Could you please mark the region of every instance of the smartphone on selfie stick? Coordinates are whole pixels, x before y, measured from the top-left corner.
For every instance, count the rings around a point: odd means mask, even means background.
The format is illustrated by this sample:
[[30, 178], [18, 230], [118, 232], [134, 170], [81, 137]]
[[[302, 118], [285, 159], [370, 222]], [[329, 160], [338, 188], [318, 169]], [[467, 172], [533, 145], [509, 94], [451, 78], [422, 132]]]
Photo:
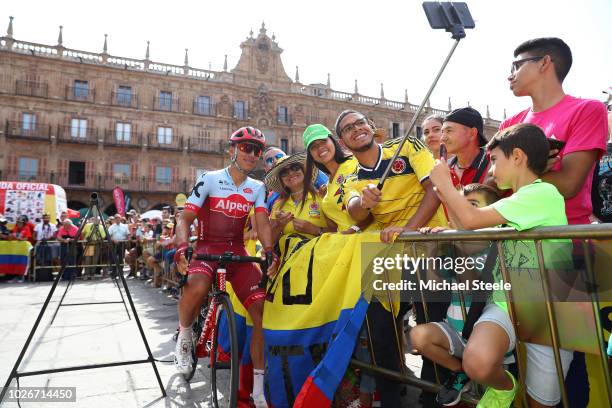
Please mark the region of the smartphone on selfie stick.
[[443, 29], [451, 33], [451, 37], [455, 40], [451, 49], [434, 79], [422, 102], [415, 112], [406, 132], [406, 133], [400, 141], [396, 151], [390, 160], [377, 185], [378, 190], [382, 190], [384, 184], [388, 176], [393, 164], [398, 157], [406, 140], [410, 135], [426, 103], [429, 99], [442, 74], [445, 69], [461, 39], [466, 37], [465, 29], [470, 29], [476, 26], [466, 3], [462, 2], [423, 2], [423, 8], [432, 29]]

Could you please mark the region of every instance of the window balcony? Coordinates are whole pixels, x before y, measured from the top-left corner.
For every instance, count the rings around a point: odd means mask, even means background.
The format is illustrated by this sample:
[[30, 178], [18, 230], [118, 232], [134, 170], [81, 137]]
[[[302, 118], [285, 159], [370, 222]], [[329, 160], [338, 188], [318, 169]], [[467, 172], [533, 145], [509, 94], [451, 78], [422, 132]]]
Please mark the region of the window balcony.
[[214, 103], [199, 103], [197, 100], [193, 102], [193, 109], [192, 113], [197, 115], [208, 116], [215, 116], [216, 114], [216, 107]]
[[140, 148], [142, 145], [142, 134], [134, 132], [118, 132], [115, 130], [107, 129], [104, 133], [104, 145], [109, 146], [120, 146], [125, 147]]
[[98, 191], [101, 187], [101, 183], [102, 179], [94, 174], [86, 173], [80, 182], [75, 181], [73, 180], [80, 177], [72, 177], [68, 171], [60, 172], [54, 177], [54, 183], [59, 185], [68, 190], [91, 190]]
[[105, 176], [100, 176], [100, 191], [112, 191], [116, 186], [120, 187], [123, 191], [130, 192], [138, 192], [147, 191], [143, 182], [143, 177], [138, 177], [122, 175], [109, 175]]
[[37, 97], [48, 98], [48, 84], [46, 83], [30, 81], [22, 80], [16, 80], [16, 93], [17, 95]]
[[180, 112], [179, 98], [168, 98], [166, 97], [160, 98], [156, 96], [153, 100], [153, 110], [159, 111], [174, 112]]
[[75, 126], [69, 125], [60, 125], [58, 128], [58, 141], [61, 142], [73, 143], [86, 144], [98, 144], [98, 129], [96, 128]]
[[6, 133], [7, 137], [20, 138], [31, 140], [41, 140], [50, 141], [51, 126], [43, 123], [25, 123], [22, 121], [6, 121]]
[[81, 102], [91, 103], [95, 103], [95, 89], [91, 88], [79, 87], [66, 86], [66, 90], [65, 94], [66, 100]]
[[217, 154], [223, 154], [224, 150], [224, 146], [228, 144], [223, 141], [200, 137], [193, 137], [188, 139], [187, 140], [187, 146], [189, 151], [192, 152], [210, 153]]
[[250, 119], [249, 110], [247, 109], [235, 109], [234, 107], [232, 117], [237, 120], [243, 120], [245, 121]]
[[113, 91], [111, 94], [111, 105], [115, 106], [131, 108], [139, 108], [138, 95], [135, 93], [117, 92]]
[[284, 125], [292, 125], [293, 123], [291, 115], [287, 114], [285, 115], [277, 115], [277, 124]]
[[181, 136], [175, 135], [171, 135], [147, 134], [147, 142], [148, 148], [152, 149], [175, 150], [181, 150], [183, 147], [183, 141]]

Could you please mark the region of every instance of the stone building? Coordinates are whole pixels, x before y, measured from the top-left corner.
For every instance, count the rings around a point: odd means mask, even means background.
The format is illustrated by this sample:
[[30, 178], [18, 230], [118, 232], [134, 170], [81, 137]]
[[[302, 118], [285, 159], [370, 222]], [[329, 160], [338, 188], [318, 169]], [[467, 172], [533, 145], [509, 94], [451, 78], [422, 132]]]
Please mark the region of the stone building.
[[[61, 27], [56, 45], [39, 44], [14, 39], [12, 16], [6, 34], [0, 41], [0, 180], [25, 180], [59, 184], [66, 189], [70, 208], [79, 209], [87, 204], [90, 192], [99, 191], [103, 207], [109, 214], [115, 211], [111, 191], [117, 185], [130, 195], [134, 207], [141, 211], [173, 203], [176, 193], [188, 192], [199, 172], [220, 168], [228, 163], [226, 140], [233, 130], [243, 125], [254, 125], [263, 130], [271, 144], [277, 145], [290, 153], [302, 150], [301, 135], [307, 124], [319, 122], [331, 127], [338, 112], [350, 108], [364, 112], [393, 138], [404, 133], [418, 107], [406, 101], [386, 100], [382, 86], [379, 98], [360, 95], [356, 82], [352, 93], [332, 90], [329, 77], [325, 83], [307, 85], [300, 82], [297, 66], [294, 79], [288, 76], [281, 60], [281, 50], [274, 36], [269, 37], [264, 24], [255, 38], [252, 33], [240, 45], [242, 53], [236, 66], [229, 71], [226, 59], [222, 72], [190, 67], [187, 49], [183, 65], [171, 65], [150, 60], [148, 44], [144, 59], [118, 57], [109, 54], [106, 39], [101, 53], [71, 49], [64, 46]], [[486, 116], [486, 132], [492, 135], [499, 123]], [[427, 106], [422, 115], [447, 112]]]

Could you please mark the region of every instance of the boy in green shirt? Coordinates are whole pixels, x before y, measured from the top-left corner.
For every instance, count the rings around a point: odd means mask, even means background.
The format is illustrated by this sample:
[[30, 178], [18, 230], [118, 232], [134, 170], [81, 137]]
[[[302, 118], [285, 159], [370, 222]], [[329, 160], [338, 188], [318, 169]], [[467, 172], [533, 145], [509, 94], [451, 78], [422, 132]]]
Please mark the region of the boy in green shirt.
[[[487, 146], [491, 159], [490, 172], [500, 190], [512, 189], [514, 194], [483, 208], [475, 208], [453, 186], [447, 164], [438, 160], [430, 175], [430, 179], [451, 217], [458, 225], [454, 225], [458, 229], [478, 229], [506, 224], [520, 231], [537, 227], [567, 225], [564, 200], [556, 187], [539, 179], [545, 171], [550, 147], [545, 135], [539, 127], [529, 124], [519, 124], [497, 133]], [[440, 364], [458, 372], [464, 372], [470, 379], [489, 386], [477, 407], [509, 407], [514, 399], [517, 389], [517, 383], [514, 377], [503, 368], [504, 356], [515, 348], [516, 335], [508, 314], [504, 294], [494, 292], [492, 298], [475, 324], [468, 342], [452, 355], [439, 353]], [[533, 344], [527, 344], [527, 371], [526, 386], [531, 407], [555, 406], [560, 397], [552, 348]], [[504, 243], [505, 266], [534, 268], [538, 265], [524, 265], [522, 253], [512, 250], [513, 241]], [[573, 356], [570, 351], [560, 350], [564, 375]]]

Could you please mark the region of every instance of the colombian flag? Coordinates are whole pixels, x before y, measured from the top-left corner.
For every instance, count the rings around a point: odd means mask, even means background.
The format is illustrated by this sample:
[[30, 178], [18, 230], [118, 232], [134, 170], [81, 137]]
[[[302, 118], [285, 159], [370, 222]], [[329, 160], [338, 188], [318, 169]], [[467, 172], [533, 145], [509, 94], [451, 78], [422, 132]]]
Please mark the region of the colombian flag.
[[263, 325], [265, 342], [267, 396], [272, 407], [328, 407], [333, 400], [334, 394], [348, 367], [369, 303], [369, 295], [362, 289], [366, 287], [362, 265], [368, 266], [372, 255], [363, 249], [370, 243], [379, 243], [379, 232], [347, 235], [337, 234], [325, 234], [300, 245], [288, 245], [296, 249], [287, 257], [278, 274], [270, 284], [264, 311]]
[[29, 260], [29, 254], [32, 248], [31, 242], [26, 241], [0, 241], [0, 274], [25, 275], [28, 268]]

